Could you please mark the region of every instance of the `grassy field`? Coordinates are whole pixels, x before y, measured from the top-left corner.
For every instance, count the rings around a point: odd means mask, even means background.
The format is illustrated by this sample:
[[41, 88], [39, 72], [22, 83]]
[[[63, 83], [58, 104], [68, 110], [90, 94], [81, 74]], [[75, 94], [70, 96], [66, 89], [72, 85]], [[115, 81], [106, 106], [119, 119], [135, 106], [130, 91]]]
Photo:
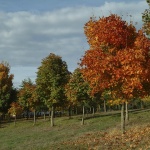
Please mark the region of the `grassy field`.
[[94, 118], [89, 117], [85, 121], [85, 125], [81, 125], [81, 120], [80, 116], [72, 117], [72, 119], [68, 119], [68, 117], [61, 117], [55, 118], [55, 127], [50, 127], [50, 123], [48, 120], [44, 121], [43, 119], [38, 119], [36, 124], [37, 125], [33, 126], [33, 120], [18, 120], [15, 127], [13, 122], [7, 123], [2, 124], [0, 131], [0, 150], [55, 150], [59, 149], [70, 150], [82, 150], [87, 149], [91, 150], [98, 149], [108, 150], [121, 149], [144, 149], [142, 150], [150, 149], [150, 111], [144, 112], [134, 112], [130, 113], [130, 120], [126, 128], [127, 131], [125, 135], [122, 136], [120, 130], [120, 114], [109, 115], [105, 114], [96, 114]]

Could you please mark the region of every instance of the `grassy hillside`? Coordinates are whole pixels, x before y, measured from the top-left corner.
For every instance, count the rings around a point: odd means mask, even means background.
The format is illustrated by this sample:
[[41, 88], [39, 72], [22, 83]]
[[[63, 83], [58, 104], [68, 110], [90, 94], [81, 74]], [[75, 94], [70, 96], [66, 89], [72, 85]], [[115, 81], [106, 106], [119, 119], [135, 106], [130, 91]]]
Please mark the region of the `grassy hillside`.
[[140, 148], [144, 150], [150, 148], [150, 111], [145, 112], [135, 112], [130, 113], [130, 120], [127, 126], [127, 130], [126, 134], [122, 137], [120, 130], [120, 114], [113, 115], [101, 114], [96, 114], [95, 118], [90, 117], [85, 120], [85, 125], [82, 126], [80, 123], [81, 119], [80, 116], [74, 117], [71, 120], [66, 117], [55, 118], [55, 127], [50, 127], [50, 122], [47, 120], [45, 121], [42, 119], [37, 120], [37, 125], [33, 126], [33, 120], [19, 120], [16, 125], [16, 128], [13, 123], [14, 122], [2, 124], [2, 126], [0, 129], [0, 150], [23, 150], [21, 149], [28, 150], [53, 150], [62, 149], [66, 150], [66, 149], [70, 150], [79, 149], [107, 149], [131, 149]]

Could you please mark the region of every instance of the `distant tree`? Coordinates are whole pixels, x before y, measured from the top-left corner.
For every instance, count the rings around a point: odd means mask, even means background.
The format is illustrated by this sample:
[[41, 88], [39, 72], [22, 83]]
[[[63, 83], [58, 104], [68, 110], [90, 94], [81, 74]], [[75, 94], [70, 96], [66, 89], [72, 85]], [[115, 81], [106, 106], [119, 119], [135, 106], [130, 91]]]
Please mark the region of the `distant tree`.
[[148, 4], [149, 9], [148, 7], [148, 9], [145, 9], [144, 13], [142, 15], [142, 19], [144, 24], [143, 25], [144, 30], [149, 37], [150, 35], [150, 0], [146, 0]]
[[149, 79], [150, 73], [150, 68], [149, 64], [150, 60], [149, 52], [150, 42], [141, 31], [136, 32], [135, 28], [132, 24], [128, 24], [127, 22], [122, 20], [119, 16], [112, 14], [107, 17], [103, 17], [98, 20], [92, 18], [86, 23], [84, 27], [88, 42], [90, 46], [90, 50], [86, 51], [86, 52], [81, 61], [82, 72], [84, 79], [88, 81], [93, 94], [107, 90], [111, 90], [111, 93], [114, 99], [119, 98], [121, 99], [121, 107], [122, 105], [121, 114], [121, 121], [122, 131], [124, 134], [125, 128], [125, 102], [126, 104], [133, 98], [144, 94], [144, 88], [143, 84], [150, 81]]
[[9, 107], [11, 99], [10, 101], [11, 92], [12, 94], [13, 85], [12, 81], [14, 76], [12, 75], [14, 74], [10, 74], [10, 67], [8, 63], [6, 62], [1, 62], [0, 65], [0, 112], [2, 113], [6, 113]]
[[66, 92], [69, 93], [68, 97], [73, 104], [80, 104], [83, 108], [82, 124], [82, 125], [84, 124], [84, 120], [85, 108], [86, 103], [88, 103], [90, 96], [88, 94], [89, 88], [88, 83], [84, 81], [80, 70], [78, 67], [77, 69], [75, 69], [71, 76], [71, 77], [67, 85], [67, 87]]
[[71, 90], [69, 84], [69, 82], [72, 74], [71, 72], [69, 78], [68, 82], [65, 87], [65, 89], [66, 101], [65, 105], [68, 110], [68, 115], [70, 120], [72, 114], [71, 111], [72, 111], [72, 107], [76, 105], [76, 104], [72, 102], [71, 97]]
[[16, 102], [12, 102], [10, 106], [11, 106], [8, 111], [8, 113], [12, 115], [14, 118], [14, 125], [16, 125], [16, 121], [17, 115], [20, 115], [23, 111], [23, 109], [21, 105]]
[[107, 111], [106, 104], [108, 101], [109, 100], [111, 99], [111, 91], [109, 90], [104, 90], [106, 91], [102, 92], [101, 97], [102, 100], [104, 105], [104, 112], [106, 112]]
[[[17, 89], [13, 87], [12, 86], [11, 94], [10, 92], [10, 97], [8, 102], [8, 106], [7, 111], [11, 106], [11, 105], [13, 102], [17, 102], [18, 98], [17, 97], [18, 93], [18, 89]], [[10, 117], [10, 116], [9, 115], [9, 117]]]
[[38, 97], [37, 90], [36, 89], [36, 85], [34, 84], [30, 86], [30, 91], [32, 94], [30, 98], [28, 99], [30, 111], [32, 111], [34, 114], [34, 124], [32, 125], [35, 125], [36, 121], [36, 112], [40, 107], [41, 102], [40, 101]]
[[37, 108], [39, 103], [39, 99], [37, 98], [36, 91], [36, 85], [32, 82], [30, 78], [28, 79], [26, 81], [26, 79], [22, 81], [22, 84], [20, 90], [19, 88], [18, 97], [18, 101], [19, 103], [27, 113], [27, 118], [28, 120], [28, 115], [29, 111], [33, 111], [34, 113], [34, 125], [35, 123], [35, 118], [36, 108]]
[[62, 106], [66, 98], [65, 93], [65, 86], [68, 81], [69, 77], [69, 71], [68, 71], [66, 62], [62, 60], [63, 59], [59, 56], [52, 53], [42, 60], [41, 65], [38, 69], [36, 82], [37, 86], [37, 92], [40, 99], [47, 107], [50, 111], [51, 109], [51, 126], [54, 126], [54, 110], [56, 106]]
[[146, 96], [142, 98], [141, 100], [142, 104], [143, 102], [144, 104], [147, 108], [150, 108], [150, 96]]

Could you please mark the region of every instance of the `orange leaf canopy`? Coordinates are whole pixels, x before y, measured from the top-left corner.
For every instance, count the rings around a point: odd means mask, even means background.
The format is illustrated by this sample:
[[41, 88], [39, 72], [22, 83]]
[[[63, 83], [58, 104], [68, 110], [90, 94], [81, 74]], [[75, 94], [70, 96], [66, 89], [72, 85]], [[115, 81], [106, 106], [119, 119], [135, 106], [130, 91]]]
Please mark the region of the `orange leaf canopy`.
[[130, 98], [138, 94], [140, 94], [143, 89], [143, 83], [148, 81], [149, 72], [150, 68], [149, 63], [150, 58], [148, 53], [149, 53], [150, 42], [141, 31], [137, 33], [133, 25], [129, 25], [124, 21], [120, 20], [122, 19], [116, 15], [111, 15], [108, 17], [103, 17], [96, 21], [91, 19], [88, 23], [85, 24], [85, 33], [87, 37], [88, 42], [90, 46], [90, 50], [86, 51], [84, 56], [81, 61], [82, 72], [84, 77], [89, 83], [92, 90], [92, 94], [102, 91], [106, 89], [110, 89], [114, 91], [117, 96], [126, 98]]
[[122, 21], [120, 16], [115, 15], [113, 14], [107, 17], [103, 17], [98, 20], [97, 21], [92, 18], [91, 17], [90, 21], [85, 24], [84, 28], [85, 34], [87, 38], [88, 42], [92, 49], [93, 48], [104, 48], [108, 49], [109, 46], [109, 48], [122, 49], [126, 47], [132, 47], [135, 39], [136, 37], [136, 30], [134, 26], [132, 24], [128, 25], [126, 21]]

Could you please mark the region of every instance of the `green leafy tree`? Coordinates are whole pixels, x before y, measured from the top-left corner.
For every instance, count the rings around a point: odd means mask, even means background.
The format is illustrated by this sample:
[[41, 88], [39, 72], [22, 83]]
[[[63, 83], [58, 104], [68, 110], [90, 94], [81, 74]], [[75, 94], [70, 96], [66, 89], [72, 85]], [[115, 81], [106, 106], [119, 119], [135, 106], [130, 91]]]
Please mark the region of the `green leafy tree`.
[[72, 73], [70, 73], [68, 82], [65, 87], [65, 89], [66, 101], [65, 106], [68, 110], [68, 115], [70, 120], [71, 116], [72, 112], [71, 114], [72, 107], [76, 106], [76, 104], [74, 104], [71, 100], [71, 91], [69, 83]]
[[10, 98], [13, 87], [13, 85], [12, 81], [14, 76], [12, 75], [14, 74], [10, 74], [10, 67], [8, 63], [7, 62], [4, 62], [0, 63], [0, 112], [2, 113], [6, 113], [9, 107], [10, 103]]
[[85, 106], [89, 99], [90, 98], [88, 94], [89, 88], [88, 83], [84, 81], [80, 70], [78, 67], [72, 74], [70, 79], [67, 85], [66, 93], [69, 93], [68, 98], [69, 96], [70, 101], [74, 104], [80, 104], [83, 108], [82, 124], [83, 126], [84, 122]]
[[28, 100], [29, 104], [30, 112], [31, 110], [34, 114], [34, 124], [32, 125], [35, 125], [36, 121], [36, 111], [40, 108], [40, 104], [41, 104], [39, 99], [38, 96], [36, 88], [36, 85], [34, 84], [33, 83], [30, 87], [30, 91], [32, 95], [31, 96]]
[[106, 103], [109, 102], [107, 101], [111, 99], [111, 92], [109, 90], [105, 90], [101, 95], [101, 99], [103, 100], [104, 106], [104, 112], [107, 112]]
[[56, 106], [62, 106], [64, 103], [66, 98], [65, 93], [65, 86], [68, 81], [69, 77], [69, 71], [68, 71], [66, 62], [62, 60], [63, 59], [59, 56], [51, 53], [47, 57], [42, 60], [41, 65], [38, 69], [36, 82], [37, 86], [37, 92], [40, 99], [43, 102], [44, 106], [45, 104], [50, 111], [51, 109], [51, 126], [54, 126], [54, 110]]
[[147, 0], [148, 6], [149, 8], [147, 9], [145, 9], [144, 13], [142, 15], [142, 19], [144, 23], [143, 26], [144, 30], [148, 36], [150, 36], [150, 0]]

